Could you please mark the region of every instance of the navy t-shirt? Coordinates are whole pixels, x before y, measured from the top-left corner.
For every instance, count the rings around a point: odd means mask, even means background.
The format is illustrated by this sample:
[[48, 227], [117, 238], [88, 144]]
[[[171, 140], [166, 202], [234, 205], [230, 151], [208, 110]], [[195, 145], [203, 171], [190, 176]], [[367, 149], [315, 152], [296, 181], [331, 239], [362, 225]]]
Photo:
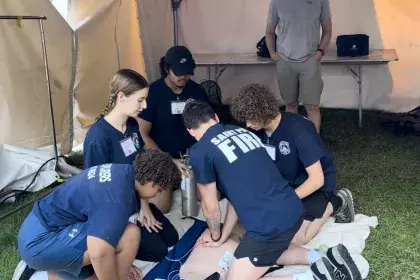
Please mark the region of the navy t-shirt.
[[336, 181], [336, 169], [331, 155], [324, 145], [320, 136], [317, 132], [313, 123], [300, 115], [284, 112], [283, 111], [279, 125], [270, 137], [262, 130], [257, 133], [263, 143], [274, 147], [276, 151], [275, 160], [277, 167], [284, 178], [292, 185], [298, 187], [307, 180], [308, 176], [306, 168], [320, 160], [324, 174], [324, 186], [319, 190], [330, 192], [335, 189]]
[[[124, 134], [114, 127], [103, 118], [101, 118], [94, 123], [87, 132], [84, 142], [83, 158], [84, 162], [84, 169], [94, 166], [107, 163], [133, 164], [136, 156], [144, 148], [144, 143], [141, 137], [137, 121], [133, 118], [129, 117], [126, 124], [126, 130]], [[133, 145], [134, 143], [134, 149], [130, 153], [124, 152], [121, 141], [128, 141], [130, 137]]]
[[299, 198], [279, 172], [263, 146], [260, 139], [254, 134], [245, 129], [230, 125], [217, 124], [209, 128], [202, 138], [191, 148], [190, 159], [197, 182], [204, 184], [216, 182], [218, 189], [223, 193], [233, 206], [238, 216], [248, 233], [254, 237], [263, 239], [277, 236], [292, 228], [304, 212], [303, 206]]
[[143, 110], [139, 115], [140, 118], [153, 124], [152, 125], [150, 136], [156, 143], [160, 149], [168, 153], [174, 158], [180, 158], [180, 153], [185, 154], [186, 150], [190, 148], [196, 141], [187, 131], [183, 123], [182, 114], [172, 114], [171, 105], [172, 102], [181, 101], [185, 101], [191, 98], [207, 102], [208, 100], [206, 93], [200, 85], [190, 79], [181, 94], [176, 94], [168, 87], [163, 78], [161, 78], [150, 85], [149, 92], [147, 99], [147, 109]]
[[83, 171], [60, 186], [50, 194], [35, 204], [32, 210], [46, 228], [55, 231], [67, 226], [80, 222], [87, 222], [88, 226], [87, 235], [95, 236], [107, 242], [115, 248], [127, 226], [129, 218], [132, 214], [140, 212], [140, 201], [135, 190], [134, 172], [133, 167], [129, 165], [113, 164], [104, 164], [106, 165], [95, 166]]

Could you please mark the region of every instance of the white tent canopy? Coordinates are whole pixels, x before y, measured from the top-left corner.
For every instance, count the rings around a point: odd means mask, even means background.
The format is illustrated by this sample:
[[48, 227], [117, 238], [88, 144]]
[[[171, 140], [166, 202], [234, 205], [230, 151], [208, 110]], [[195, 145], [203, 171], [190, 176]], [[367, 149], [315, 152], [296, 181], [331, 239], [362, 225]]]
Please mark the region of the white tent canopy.
[[[0, 4], [0, 15], [46, 15], [45, 28], [57, 136], [61, 143], [62, 152], [68, 152], [73, 145], [83, 142], [86, 125], [91, 123], [106, 105], [109, 79], [120, 68], [131, 68], [143, 74], [151, 81], [159, 77], [158, 60], [174, 42], [172, 0], [107, 0], [103, 1], [87, 0], [39, 0], [3, 0]], [[340, 34], [365, 33], [370, 36], [370, 46], [375, 49], [392, 48], [397, 50], [400, 61], [387, 65], [366, 66], [364, 73], [364, 108], [394, 111], [406, 111], [420, 105], [420, 55], [418, 51], [420, 44], [420, 33], [412, 32], [420, 27], [417, 17], [420, 7], [410, 0], [390, 1], [330, 0], [333, 19], [333, 37], [330, 49], [334, 48], [336, 36]], [[20, 28], [16, 21], [0, 21], [0, 50], [2, 54], [0, 61], [0, 127], [0, 142], [25, 147], [37, 147], [52, 144], [52, 136], [39, 30], [37, 23], [22, 20]], [[254, 53], [256, 43], [264, 34], [269, 0], [252, 1], [248, 0], [183, 0], [178, 11], [179, 17], [179, 43], [188, 46], [193, 53]], [[326, 107], [355, 108], [357, 103], [357, 85], [341, 66], [324, 66], [323, 71], [325, 86], [321, 104]], [[249, 82], [269, 84], [276, 93], [277, 89], [274, 68], [229, 68], [219, 80], [223, 93], [225, 103], [242, 86]], [[198, 69], [194, 79], [199, 82], [206, 77], [204, 69]]]

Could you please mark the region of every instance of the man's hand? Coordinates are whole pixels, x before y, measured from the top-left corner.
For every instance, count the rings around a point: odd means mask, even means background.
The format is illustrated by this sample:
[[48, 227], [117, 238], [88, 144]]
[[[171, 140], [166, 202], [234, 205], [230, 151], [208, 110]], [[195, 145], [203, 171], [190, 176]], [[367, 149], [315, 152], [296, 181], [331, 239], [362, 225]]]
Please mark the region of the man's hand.
[[280, 60], [281, 59], [280, 56], [276, 53], [270, 53], [270, 56], [272, 60], [276, 62]]
[[156, 231], [154, 232], [159, 232], [159, 230], [162, 230], [162, 223], [156, 220], [149, 206], [147, 202], [147, 204], [142, 205], [139, 215], [138, 220], [142, 226], [146, 227], [146, 228], [149, 232]]
[[206, 229], [196, 242], [195, 247], [197, 247], [201, 245], [203, 245], [207, 247], [218, 247], [224, 243], [225, 243], [226, 239], [221, 232], [222, 236], [220, 240], [216, 242], [214, 242], [211, 236], [210, 230], [208, 229]]
[[320, 62], [323, 56], [321, 52], [322, 51], [317, 51], [314, 56], [314, 59], [318, 62]]
[[187, 171], [187, 167], [182, 163], [180, 159], [173, 159], [175, 158], [172, 159], [173, 161], [177, 166], [182, 173], [186, 172]]

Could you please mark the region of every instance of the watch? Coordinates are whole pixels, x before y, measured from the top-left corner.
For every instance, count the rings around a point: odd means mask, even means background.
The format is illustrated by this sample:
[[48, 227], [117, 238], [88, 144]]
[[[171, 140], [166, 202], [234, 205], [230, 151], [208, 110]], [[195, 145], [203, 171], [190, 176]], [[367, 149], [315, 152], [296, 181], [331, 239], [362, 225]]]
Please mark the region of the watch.
[[323, 57], [325, 55], [325, 51], [322, 49], [320, 48], [316, 51], [320, 51]]

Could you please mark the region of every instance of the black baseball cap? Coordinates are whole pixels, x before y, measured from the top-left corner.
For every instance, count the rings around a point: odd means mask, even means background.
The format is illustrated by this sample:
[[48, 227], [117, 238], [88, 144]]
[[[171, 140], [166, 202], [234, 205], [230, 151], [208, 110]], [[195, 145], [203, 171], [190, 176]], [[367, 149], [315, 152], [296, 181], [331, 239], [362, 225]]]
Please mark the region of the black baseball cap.
[[190, 75], [194, 75], [194, 70], [196, 66], [194, 60], [190, 51], [184, 46], [172, 46], [167, 52], [165, 56], [165, 62], [173, 72], [177, 76]]

